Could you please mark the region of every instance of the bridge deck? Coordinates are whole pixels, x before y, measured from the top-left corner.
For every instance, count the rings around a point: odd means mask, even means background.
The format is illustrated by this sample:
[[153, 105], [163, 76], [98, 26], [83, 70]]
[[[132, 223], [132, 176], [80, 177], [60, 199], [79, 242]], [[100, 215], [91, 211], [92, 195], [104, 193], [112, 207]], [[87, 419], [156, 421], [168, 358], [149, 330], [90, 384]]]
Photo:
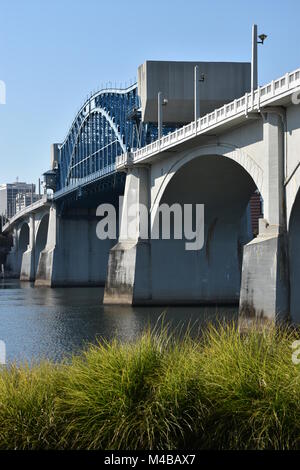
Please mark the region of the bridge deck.
[[204, 135], [213, 130], [214, 132], [227, 126], [235, 125], [237, 120], [246, 120], [252, 112], [259, 112], [262, 107], [275, 104], [279, 105], [283, 103], [285, 99], [294, 93], [300, 92], [300, 68], [295, 71], [289, 73], [278, 79], [262, 87], [260, 87], [252, 93], [247, 93], [242, 97], [233, 101], [195, 121], [194, 121], [150, 144], [133, 152], [128, 152], [117, 157], [116, 162], [116, 170], [121, 171], [125, 169], [128, 165], [144, 161], [160, 153], [176, 146], [186, 141], [191, 140], [200, 135]]
[[38, 211], [41, 207], [49, 205], [53, 199], [51, 195], [43, 195], [39, 200], [19, 211], [4, 225], [2, 229], [2, 233], [8, 232], [11, 228], [12, 226], [15, 222], [24, 218], [29, 214]]

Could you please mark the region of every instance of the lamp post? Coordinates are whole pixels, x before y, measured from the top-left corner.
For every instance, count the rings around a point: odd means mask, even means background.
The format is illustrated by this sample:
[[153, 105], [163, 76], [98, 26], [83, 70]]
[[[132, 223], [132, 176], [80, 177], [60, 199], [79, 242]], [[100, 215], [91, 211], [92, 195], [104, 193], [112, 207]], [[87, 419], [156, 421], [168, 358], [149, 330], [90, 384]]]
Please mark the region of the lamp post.
[[257, 35], [257, 26], [255, 23], [252, 28], [252, 51], [251, 72], [251, 92], [254, 92], [255, 88], [256, 90], [258, 86], [258, 72], [257, 45], [259, 44], [263, 44], [268, 35], [263, 34], [259, 35], [260, 42], [259, 40], [258, 42]]
[[203, 73], [199, 75], [199, 68], [197, 64], [194, 68], [194, 120], [196, 121], [199, 119], [200, 115], [200, 82], [203, 82], [205, 77]]
[[163, 106], [166, 106], [168, 102], [168, 101], [165, 97], [163, 100], [162, 93], [163, 92], [158, 92], [158, 139], [160, 140], [162, 136], [163, 120]]

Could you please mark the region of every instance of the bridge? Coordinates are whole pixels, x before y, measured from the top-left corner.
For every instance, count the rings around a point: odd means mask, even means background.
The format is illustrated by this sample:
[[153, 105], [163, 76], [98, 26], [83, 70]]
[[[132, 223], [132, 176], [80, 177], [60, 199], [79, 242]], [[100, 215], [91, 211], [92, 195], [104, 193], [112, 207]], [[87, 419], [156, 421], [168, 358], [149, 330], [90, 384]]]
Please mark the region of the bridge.
[[[78, 113], [64, 142], [53, 145], [51, 167], [47, 176], [54, 193], [9, 221], [3, 230], [14, 232], [14, 246], [7, 260], [7, 267], [23, 280], [35, 281], [35, 285], [105, 285], [104, 302], [139, 304], [224, 304], [239, 303], [241, 315], [247, 318], [260, 317], [270, 319], [300, 321], [298, 285], [300, 281], [300, 192], [300, 106], [300, 68], [254, 90], [249, 89], [249, 64], [198, 64], [208, 77], [201, 91], [201, 115], [193, 120], [193, 71], [196, 63], [147, 63], [139, 68], [139, 83], [125, 90], [103, 90], [91, 96]], [[150, 232], [160, 214], [161, 205], [204, 204], [204, 247], [198, 250], [185, 250], [186, 237], [176, 239], [171, 219], [171, 239], [152, 239], [144, 234], [139, 209], [132, 213], [135, 230], [129, 237], [125, 230], [127, 210], [141, 203], [148, 208]], [[109, 203], [116, 207], [119, 222], [116, 239], [99, 240], [96, 234], [99, 219], [96, 208], [102, 203]], [[254, 238], [249, 218], [249, 200], [255, 191], [259, 192], [263, 201], [263, 216], [259, 221], [259, 233]], [[163, 110], [165, 126], [160, 130], [156, 97], [159, 90], [169, 99]], [[125, 202], [119, 214], [118, 201], [123, 194]], [[191, 84], [182, 92], [187, 81]]]

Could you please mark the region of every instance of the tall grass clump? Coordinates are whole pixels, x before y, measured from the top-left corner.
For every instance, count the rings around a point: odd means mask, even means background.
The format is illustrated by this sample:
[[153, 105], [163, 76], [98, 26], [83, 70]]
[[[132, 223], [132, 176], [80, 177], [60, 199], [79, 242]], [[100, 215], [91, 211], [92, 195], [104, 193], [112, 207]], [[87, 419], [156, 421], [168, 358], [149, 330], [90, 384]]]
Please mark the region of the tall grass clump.
[[187, 431], [192, 429], [194, 415], [198, 413], [198, 409], [195, 405], [195, 389], [198, 374], [195, 358], [196, 345], [186, 337], [183, 342], [179, 343], [164, 330], [158, 333], [145, 332], [137, 342], [122, 344], [116, 341], [107, 342], [90, 347], [83, 357], [74, 358], [72, 365], [68, 368], [62, 397], [57, 404], [60, 414], [64, 416], [67, 423], [62, 438], [65, 444], [73, 448], [104, 449], [130, 449], [175, 448], [179, 442], [183, 442]]
[[167, 327], [152, 331], [148, 329], [136, 340], [125, 344], [114, 340], [110, 342], [103, 341], [91, 346], [79, 356], [74, 356], [70, 364], [43, 363], [37, 367], [13, 366], [0, 372], [0, 449], [122, 449], [126, 450], [145, 449], [300, 449], [300, 369], [291, 360], [291, 344], [297, 337], [296, 333], [287, 329], [271, 327], [258, 329], [254, 327], [242, 336], [235, 325], [210, 325], [196, 338], [187, 333], [180, 336], [171, 335]]
[[1, 369], [0, 376], [0, 449], [47, 449], [56, 447], [59, 440], [56, 428], [56, 421], [54, 417], [54, 402], [59, 394], [60, 387], [59, 382], [61, 378], [60, 368], [47, 362], [42, 363], [31, 367], [27, 364], [20, 366], [13, 365], [6, 369]]
[[205, 419], [205, 433], [200, 438], [200, 445], [207, 448], [236, 449], [287, 449], [300, 447], [300, 369], [293, 364], [291, 358], [291, 345], [295, 337], [295, 333], [285, 328], [267, 327], [259, 329], [255, 326], [244, 335], [240, 335], [233, 324], [219, 328], [210, 326], [204, 335], [203, 343], [201, 375], [200, 379], [202, 383], [203, 397], [207, 404], [209, 411]]

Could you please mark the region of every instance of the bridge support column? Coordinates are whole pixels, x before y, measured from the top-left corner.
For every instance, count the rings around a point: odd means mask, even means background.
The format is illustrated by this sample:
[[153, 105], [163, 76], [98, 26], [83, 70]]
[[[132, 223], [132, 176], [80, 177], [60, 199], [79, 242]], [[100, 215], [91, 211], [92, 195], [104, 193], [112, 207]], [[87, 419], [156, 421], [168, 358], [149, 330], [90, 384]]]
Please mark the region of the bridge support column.
[[35, 286], [53, 286], [54, 270], [54, 265], [55, 257], [57, 257], [57, 246], [59, 230], [59, 221], [57, 215], [56, 206], [52, 205], [50, 209], [49, 216], [49, 223], [48, 230], [47, 241], [45, 249], [41, 251], [38, 265], [37, 269], [35, 282]]
[[96, 217], [96, 209], [84, 209], [74, 208], [68, 212], [57, 214], [61, 209], [54, 204], [50, 209], [47, 239], [46, 246], [40, 253], [35, 282], [35, 286], [63, 287], [96, 286], [103, 286], [105, 282], [109, 250], [112, 246], [112, 240], [101, 240], [97, 238], [96, 227], [99, 221]]
[[284, 187], [284, 146], [283, 139], [284, 135], [283, 124], [284, 116], [281, 109], [271, 108], [264, 115], [263, 131], [264, 135], [266, 164], [264, 186], [264, 219], [260, 219], [258, 236], [244, 247], [240, 301], [240, 324], [246, 326], [254, 320], [283, 321], [287, 319], [289, 314], [289, 278], [287, 246]]
[[27, 250], [23, 254], [21, 267], [20, 280], [23, 281], [35, 281], [35, 215], [31, 213], [29, 223], [29, 244]]
[[128, 171], [126, 181], [120, 228], [120, 234], [118, 242], [110, 251], [108, 266], [108, 272], [105, 289], [104, 298], [104, 303], [109, 304], [130, 304], [147, 303], [151, 301], [151, 245], [148, 237], [149, 231], [149, 180], [148, 169], [145, 167], [134, 167]]

